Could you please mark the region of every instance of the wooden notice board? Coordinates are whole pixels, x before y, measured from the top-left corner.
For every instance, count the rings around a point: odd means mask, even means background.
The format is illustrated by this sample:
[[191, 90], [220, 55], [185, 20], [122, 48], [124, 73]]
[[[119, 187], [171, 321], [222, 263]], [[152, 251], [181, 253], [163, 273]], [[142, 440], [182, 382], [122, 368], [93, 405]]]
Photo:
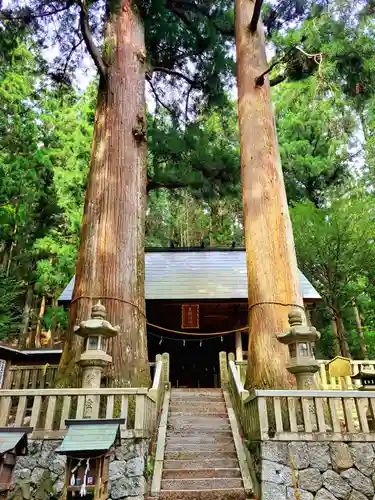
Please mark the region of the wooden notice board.
[[328, 371], [330, 376], [337, 377], [341, 377], [350, 376], [351, 374], [351, 366], [350, 359], [341, 356], [337, 356], [326, 364], [328, 364]]
[[199, 304], [182, 304], [182, 318], [181, 325], [182, 329], [199, 329]]

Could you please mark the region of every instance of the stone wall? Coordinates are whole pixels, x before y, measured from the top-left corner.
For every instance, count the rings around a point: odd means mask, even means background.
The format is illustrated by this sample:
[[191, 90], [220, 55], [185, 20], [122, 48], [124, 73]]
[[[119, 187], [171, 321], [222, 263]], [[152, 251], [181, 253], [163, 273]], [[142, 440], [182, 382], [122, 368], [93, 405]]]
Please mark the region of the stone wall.
[[[8, 499], [21, 500], [57, 500], [62, 497], [64, 485], [66, 457], [56, 453], [55, 449], [60, 445], [60, 441], [44, 440], [46, 441], [29, 440], [29, 452], [27, 456], [18, 458], [13, 474], [13, 483], [12, 488], [8, 495]], [[109, 474], [110, 483], [109, 500], [143, 500], [146, 491], [147, 459], [149, 444], [148, 440], [142, 439], [124, 439], [119, 447], [113, 450], [113, 454], [110, 461]]]
[[375, 443], [313, 442], [264, 442], [260, 443], [251, 443], [249, 447], [262, 500], [284, 500], [288, 499], [311, 500], [365, 500], [374, 498], [375, 474]]

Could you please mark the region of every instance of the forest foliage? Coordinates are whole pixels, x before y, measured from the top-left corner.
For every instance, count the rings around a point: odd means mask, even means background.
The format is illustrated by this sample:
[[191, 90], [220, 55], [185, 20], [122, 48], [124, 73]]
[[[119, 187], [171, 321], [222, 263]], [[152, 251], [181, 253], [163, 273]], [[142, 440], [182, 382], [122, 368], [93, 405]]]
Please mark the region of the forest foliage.
[[[322, 357], [340, 353], [361, 357], [366, 343], [369, 356], [375, 356], [375, 252], [374, 248], [375, 114], [375, 66], [374, 7], [371, 1], [359, 3], [355, 12], [345, 0], [337, 0], [328, 4], [317, 2], [284, 2], [264, 6], [264, 18], [273, 67], [270, 72], [282, 164], [294, 231], [299, 266], [323, 297], [312, 318], [323, 334], [319, 349]], [[55, 13], [41, 11], [43, 3], [35, 1], [21, 8], [15, 3], [0, 13], [0, 339], [31, 346], [57, 343], [67, 325], [66, 313], [57, 304], [58, 296], [74, 274], [93, 131], [98, 79], [92, 74], [89, 83], [75, 72], [85, 63], [83, 41], [76, 32], [67, 35], [80, 3], [49, 3], [48, 9], [63, 9], [56, 15], [62, 30], [52, 35], [45, 18]], [[188, 4], [204, 10], [204, 3], [168, 2], [141, 3], [151, 70], [147, 75], [148, 117], [148, 200], [145, 246], [213, 246], [244, 245], [237, 116], [234, 87], [233, 30], [233, 6], [222, 0], [215, 9], [201, 12], [185, 9]], [[94, 36], [99, 40], [102, 27], [98, 18], [90, 18]], [[51, 60], [45, 50], [54, 44], [59, 44], [58, 55]], [[362, 322], [356, 321], [355, 308]], [[193, 24], [198, 14], [200, 25]]]

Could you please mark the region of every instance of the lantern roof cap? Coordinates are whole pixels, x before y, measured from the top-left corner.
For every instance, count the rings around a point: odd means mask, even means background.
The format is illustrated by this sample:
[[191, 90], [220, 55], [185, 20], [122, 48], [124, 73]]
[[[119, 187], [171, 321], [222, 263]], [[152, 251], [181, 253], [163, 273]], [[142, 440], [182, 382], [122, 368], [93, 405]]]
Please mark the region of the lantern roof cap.
[[92, 307], [91, 314], [91, 318], [87, 320], [82, 321], [79, 325], [74, 327], [74, 333], [82, 337], [95, 336], [112, 337], [117, 335], [119, 331], [119, 327], [113, 327], [111, 323], [105, 319], [106, 315], [106, 309], [104, 305], [99, 302]]
[[314, 342], [320, 338], [320, 334], [315, 327], [309, 326], [303, 324], [303, 319], [302, 312], [297, 308], [293, 308], [288, 314], [288, 320], [290, 327], [285, 332], [278, 335], [278, 339], [281, 343], [288, 344], [295, 342]]

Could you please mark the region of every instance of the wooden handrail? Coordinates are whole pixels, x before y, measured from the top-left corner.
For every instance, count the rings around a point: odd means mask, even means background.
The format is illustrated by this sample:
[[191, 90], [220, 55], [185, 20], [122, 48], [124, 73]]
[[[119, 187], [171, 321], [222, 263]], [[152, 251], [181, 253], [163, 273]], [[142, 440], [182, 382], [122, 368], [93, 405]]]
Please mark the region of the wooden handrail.
[[245, 390], [243, 385], [241, 381], [240, 375], [237, 369], [235, 362], [231, 359], [229, 362], [229, 367], [238, 393], [242, 400], [245, 400], [249, 398], [249, 391]]
[[[235, 362], [233, 354], [229, 354], [228, 371], [228, 388], [237, 418], [247, 439], [253, 440], [306, 441], [340, 441], [375, 442], [375, 391], [363, 391], [352, 389], [345, 380], [347, 390], [337, 390], [340, 386], [340, 380], [332, 379], [329, 385], [325, 377], [325, 390], [312, 390], [256, 389], [249, 391], [245, 390], [241, 380], [240, 371], [244, 364]], [[356, 369], [358, 365], [375, 364], [366, 360], [354, 360], [352, 368]], [[331, 385], [333, 390], [327, 390]], [[325, 361], [320, 363], [324, 367]]]
[[72, 388], [54, 388], [52, 389], [8, 389], [0, 390], [0, 397], [5, 396], [11, 397], [40, 396], [72, 396], [101, 395], [148, 395], [149, 390], [146, 388], [96, 388], [92, 389]]
[[375, 393], [370, 391], [283, 390], [253, 390], [241, 408], [241, 423], [248, 439], [291, 441], [295, 440], [308, 441], [344, 441], [348, 440], [362, 442], [366, 441], [375, 442]]
[[277, 390], [267, 389], [265, 390], [253, 389], [249, 395], [248, 402], [258, 397], [295, 397], [318, 398], [359, 398], [357, 397], [364, 398], [362, 397], [371, 398], [375, 398], [375, 392], [369, 391], [360, 391], [350, 390], [340, 391], [318, 390]]
[[156, 368], [153, 382], [152, 389], [158, 389], [158, 388], [160, 384], [162, 369], [163, 364], [161, 360], [160, 360], [156, 362]]
[[121, 425], [122, 437], [152, 437], [158, 424], [160, 413], [160, 408], [164, 398], [165, 389], [169, 384], [168, 376], [169, 355], [157, 356], [152, 387], [151, 390], [145, 387], [95, 388], [40, 388], [4, 389], [0, 390], [0, 427], [12, 426], [25, 427], [33, 427], [32, 439], [61, 439], [66, 432], [65, 421], [70, 418], [80, 419], [85, 418], [110, 418], [120, 417], [125, 419], [125, 424]]

